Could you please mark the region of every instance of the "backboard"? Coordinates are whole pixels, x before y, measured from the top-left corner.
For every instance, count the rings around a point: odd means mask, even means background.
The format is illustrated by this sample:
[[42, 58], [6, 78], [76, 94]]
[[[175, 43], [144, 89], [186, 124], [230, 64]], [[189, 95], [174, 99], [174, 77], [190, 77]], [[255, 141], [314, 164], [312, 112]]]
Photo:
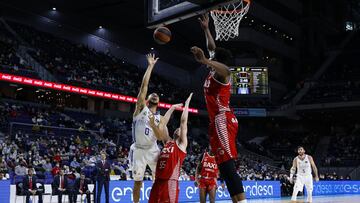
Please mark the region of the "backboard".
[[[162, 25], [163, 26], [201, 14], [205, 12], [213, 9], [228, 3], [234, 2], [234, 0], [206, 0], [208, 1], [192, 0], [187, 1], [185, 0], [146, 0], [147, 15], [146, 23], [148, 28], [155, 28]], [[189, 1], [196, 2], [207, 2], [205, 3], [192, 3]]]

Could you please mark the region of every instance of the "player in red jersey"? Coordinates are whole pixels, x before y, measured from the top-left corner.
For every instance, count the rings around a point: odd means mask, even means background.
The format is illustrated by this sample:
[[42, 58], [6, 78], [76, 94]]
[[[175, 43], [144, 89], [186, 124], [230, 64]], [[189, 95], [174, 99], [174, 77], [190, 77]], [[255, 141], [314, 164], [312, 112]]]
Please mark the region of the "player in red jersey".
[[201, 161], [198, 165], [196, 171], [195, 180], [196, 186], [198, 186], [200, 190], [200, 203], [205, 203], [206, 201], [207, 194], [209, 194], [209, 197], [210, 203], [214, 203], [215, 202], [215, 198], [217, 186], [217, 179], [219, 174], [218, 167], [215, 160], [215, 156], [210, 155], [206, 150], [202, 156]]
[[240, 176], [237, 173], [235, 165], [235, 160], [237, 156], [236, 142], [238, 129], [238, 122], [235, 116], [229, 107], [231, 92], [231, 83], [230, 85], [231, 72], [228, 66], [231, 62], [231, 52], [223, 48], [217, 47], [209, 29], [209, 20], [208, 13], [199, 18], [201, 26], [205, 33], [207, 44], [211, 59], [206, 58], [203, 50], [197, 47], [192, 47], [191, 51], [197, 61], [209, 67], [210, 71], [204, 85], [204, 91], [207, 108], [209, 116], [209, 135], [210, 145], [221, 174], [225, 181], [231, 197], [234, 203], [245, 203], [246, 201], [245, 195]]
[[163, 141], [165, 145], [161, 152], [157, 163], [156, 170], [155, 183], [154, 183], [150, 194], [149, 203], [174, 203], [178, 202], [179, 187], [178, 182], [181, 167], [184, 160], [186, 156], [186, 149], [188, 144], [187, 135], [188, 108], [192, 95], [191, 93], [186, 101], [181, 118], [180, 127], [175, 130], [172, 140], [169, 136], [163, 129], [166, 125], [172, 113], [175, 108], [171, 108], [165, 115], [162, 123], [156, 125], [153, 118], [154, 117], [150, 118], [150, 124], [156, 134], [161, 135]]

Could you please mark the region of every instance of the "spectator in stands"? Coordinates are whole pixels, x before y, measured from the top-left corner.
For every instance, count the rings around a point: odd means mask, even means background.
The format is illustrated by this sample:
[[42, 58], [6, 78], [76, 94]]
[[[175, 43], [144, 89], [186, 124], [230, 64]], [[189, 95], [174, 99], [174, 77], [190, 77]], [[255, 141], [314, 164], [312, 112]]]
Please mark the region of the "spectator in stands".
[[6, 180], [9, 179], [5, 177], [7, 176], [3, 175], [5, 174], [0, 172], [0, 181], [2, 180]]
[[182, 181], [189, 181], [190, 179], [190, 178], [182, 168], [180, 171], [180, 173], [179, 180]]
[[15, 167], [15, 174], [19, 176], [25, 176], [27, 173], [27, 168], [26, 168], [24, 163], [22, 161], [20, 164]]
[[[53, 184], [54, 187], [52, 188], [55, 190], [55, 194], [58, 195], [58, 203], [62, 203], [62, 195], [67, 194], [69, 189], [68, 180], [64, 173], [64, 170], [60, 168], [59, 173], [54, 179]], [[70, 197], [70, 202], [72, 203], [72, 199]]]
[[[50, 160], [48, 157], [46, 160], [46, 163], [42, 165], [43, 169], [47, 172], [52, 172], [52, 168], [53, 169], [51, 162], [50, 164]], [[55, 170], [54, 173], [57, 173]]]
[[54, 168], [52, 168], [51, 172], [53, 176], [59, 175], [58, 174], [60, 171], [61, 170], [59, 162], [58, 164], [57, 162]]
[[[34, 169], [30, 168], [28, 170], [28, 175], [24, 177], [23, 182], [23, 192], [26, 196], [26, 203], [29, 203], [30, 201], [30, 196], [38, 195], [39, 197], [39, 201], [37, 202], [41, 203], [43, 202], [42, 197], [42, 195], [43, 191], [38, 188], [37, 185], [37, 180], [36, 176], [33, 176], [33, 170]], [[34, 202], [34, 199], [33, 200]]]

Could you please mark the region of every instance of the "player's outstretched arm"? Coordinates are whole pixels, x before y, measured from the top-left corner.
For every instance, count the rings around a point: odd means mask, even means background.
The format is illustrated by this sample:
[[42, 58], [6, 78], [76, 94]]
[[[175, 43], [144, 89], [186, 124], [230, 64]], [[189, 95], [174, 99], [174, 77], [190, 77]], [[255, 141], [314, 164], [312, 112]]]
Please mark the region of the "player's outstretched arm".
[[150, 115], [149, 118], [149, 124], [153, 131], [155, 136], [157, 139], [158, 140], [165, 142], [169, 140], [170, 138], [168, 134], [167, 127], [160, 127], [160, 123], [159, 125], [156, 125], [155, 121], [155, 117], [154, 115]]
[[289, 180], [292, 184], [293, 180], [293, 177], [296, 171], [297, 166], [296, 157], [293, 161], [292, 168], [291, 166], [290, 172], [290, 176]]
[[199, 176], [202, 169], [202, 161], [204, 157], [204, 155], [203, 153], [200, 157], [200, 160], [199, 158], [195, 173], [195, 183], [194, 183], [196, 187], [198, 187], [199, 181]]
[[214, 69], [219, 76], [225, 79], [226, 84], [229, 80], [231, 72], [228, 66], [222, 63], [208, 59], [206, 58], [204, 53], [202, 49], [198, 47], [195, 46], [191, 48], [191, 52], [192, 52], [195, 58], [195, 60]]
[[199, 18], [198, 19], [200, 23], [201, 27], [203, 30], [205, 34], [206, 40], [207, 48], [209, 52], [214, 52], [216, 48], [216, 44], [214, 39], [209, 28], [209, 13], [205, 13]]
[[180, 124], [180, 131], [179, 144], [183, 151], [187, 151], [186, 150], [188, 144], [187, 135], [188, 128], [187, 126], [188, 118], [188, 114], [189, 104], [191, 100], [193, 93], [191, 93], [187, 99], [185, 103], [185, 106], [182, 113]]
[[315, 176], [315, 180], [318, 181], [319, 181], [318, 170], [314, 161], [312, 157], [313, 156], [309, 156], [310, 162], [311, 165]]
[[180, 103], [178, 104], [172, 105], [170, 108], [165, 114], [162, 118], [160, 122], [161, 125], [163, 126], [167, 126], [168, 123], [170, 119], [172, 114], [173, 114], [174, 110], [178, 109], [176, 108], [180, 108], [184, 105]]
[[159, 58], [155, 58], [155, 55], [153, 54], [146, 55], [148, 65], [147, 69], [143, 77], [142, 82], [139, 93], [138, 93], [136, 106], [135, 111], [133, 115], [134, 116], [138, 115], [146, 105], [146, 97], [148, 89], [148, 86], [151, 74], [154, 67]]

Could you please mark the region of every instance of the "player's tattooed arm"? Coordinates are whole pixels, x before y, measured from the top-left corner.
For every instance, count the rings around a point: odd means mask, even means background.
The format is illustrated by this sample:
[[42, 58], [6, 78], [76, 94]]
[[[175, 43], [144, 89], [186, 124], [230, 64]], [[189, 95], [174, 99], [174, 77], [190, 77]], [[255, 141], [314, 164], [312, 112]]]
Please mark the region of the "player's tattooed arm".
[[318, 170], [314, 161], [312, 157], [313, 156], [309, 156], [310, 162], [311, 165], [315, 176], [315, 180], [318, 181], [319, 181]]
[[292, 168], [291, 166], [290, 172], [290, 176], [289, 180], [292, 184], [293, 180], [293, 177], [296, 171], [297, 166], [296, 157], [293, 161]]
[[150, 115], [149, 118], [149, 124], [153, 131], [155, 136], [157, 139], [162, 141], [165, 142], [170, 139], [168, 134], [167, 129], [166, 127], [166, 130], [165, 130], [158, 125], [156, 125], [155, 121], [155, 117], [154, 115]]
[[214, 52], [216, 48], [216, 44], [214, 39], [209, 28], [209, 13], [205, 13], [199, 18], [198, 19], [200, 23], [201, 27], [203, 30], [205, 34], [206, 40], [207, 48], [209, 52]]
[[228, 66], [222, 63], [206, 58], [204, 52], [201, 48], [195, 46], [191, 48], [191, 52], [193, 53], [195, 60], [214, 69], [217, 75], [218, 75], [224, 80], [222, 82], [228, 83], [230, 79], [231, 72]]
[[139, 114], [145, 106], [146, 104], [146, 97], [148, 90], [148, 86], [151, 74], [153, 69], [159, 58], [156, 58], [154, 54], [149, 54], [145, 56], [147, 57], [148, 66], [146, 71], [143, 77], [142, 82], [139, 93], [138, 93], [136, 106], [135, 111], [133, 116], [135, 116]]

